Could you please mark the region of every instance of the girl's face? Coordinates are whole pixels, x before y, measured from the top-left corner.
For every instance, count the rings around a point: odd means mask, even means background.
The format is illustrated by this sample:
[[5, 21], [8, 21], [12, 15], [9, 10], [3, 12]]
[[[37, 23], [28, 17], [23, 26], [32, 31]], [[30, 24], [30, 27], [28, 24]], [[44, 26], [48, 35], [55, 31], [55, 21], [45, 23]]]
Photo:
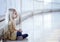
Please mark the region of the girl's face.
[[16, 16], [16, 11], [13, 11], [12, 18], [14, 19]]
[[14, 10], [10, 10], [10, 12], [12, 19], [15, 19], [17, 12]]

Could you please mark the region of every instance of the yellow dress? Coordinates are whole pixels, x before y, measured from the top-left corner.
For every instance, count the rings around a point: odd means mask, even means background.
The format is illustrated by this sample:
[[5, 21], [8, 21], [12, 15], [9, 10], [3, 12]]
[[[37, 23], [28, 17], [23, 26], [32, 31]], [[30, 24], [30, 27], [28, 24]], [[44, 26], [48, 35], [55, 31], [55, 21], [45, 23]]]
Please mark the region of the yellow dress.
[[9, 31], [5, 32], [4, 37], [5, 39], [10, 40], [16, 40], [17, 32], [15, 29], [15, 26], [13, 22], [11, 20], [8, 25], [8, 30]]
[[16, 40], [16, 31], [14, 31], [11, 35], [11, 40]]

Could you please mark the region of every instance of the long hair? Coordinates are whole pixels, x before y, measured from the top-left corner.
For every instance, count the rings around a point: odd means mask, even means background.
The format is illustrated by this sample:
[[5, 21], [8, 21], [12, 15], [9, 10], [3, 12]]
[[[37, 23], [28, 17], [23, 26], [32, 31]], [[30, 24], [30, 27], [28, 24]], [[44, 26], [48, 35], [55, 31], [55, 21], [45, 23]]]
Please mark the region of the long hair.
[[[16, 28], [16, 24], [14, 22], [13, 18], [12, 18], [12, 14], [10, 13], [10, 9], [9, 9], [9, 13], [8, 13], [8, 29], [7, 32], [5, 32], [4, 37], [5, 39], [11, 39], [11, 36], [14, 31], [16, 31], [15, 27]], [[11, 12], [13, 12], [12, 10]], [[12, 9], [13, 10], [13, 9]]]

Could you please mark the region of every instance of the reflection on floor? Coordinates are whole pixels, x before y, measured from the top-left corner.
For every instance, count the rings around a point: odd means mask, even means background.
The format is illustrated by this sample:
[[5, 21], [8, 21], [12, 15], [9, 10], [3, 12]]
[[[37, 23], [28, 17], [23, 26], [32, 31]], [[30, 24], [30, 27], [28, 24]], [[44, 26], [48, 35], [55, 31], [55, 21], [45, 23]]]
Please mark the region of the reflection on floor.
[[21, 41], [6, 41], [9, 42], [60, 42], [60, 21], [59, 17], [60, 19], [60, 14], [58, 13], [47, 13], [49, 14], [37, 15], [32, 17], [26, 20], [22, 23], [22, 27], [23, 33], [28, 33], [29, 35], [30, 36], [26, 39]]

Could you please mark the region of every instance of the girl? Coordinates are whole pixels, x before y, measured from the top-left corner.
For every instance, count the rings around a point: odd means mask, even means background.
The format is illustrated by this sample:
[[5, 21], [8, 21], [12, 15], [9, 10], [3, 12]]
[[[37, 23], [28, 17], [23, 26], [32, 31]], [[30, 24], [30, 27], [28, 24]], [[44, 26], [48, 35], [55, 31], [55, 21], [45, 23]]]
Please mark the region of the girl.
[[[19, 16], [16, 11], [15, 9], [11, 8], [9, 10], [10, 13], [8, 15], [9, 19], [8, 24], [8, 29], [4, 34], [4, 39], [7, 40], [21, 40], [26, 38], [27, 36], [28, 38], [28, 34], [22, 34], [22, 30], [21, 29], [17, 30], [15, 29], [16, 27], [16, 23], [14, 22], [17, 17]], [[20, 21], [21, 23], [21, 18]]]

